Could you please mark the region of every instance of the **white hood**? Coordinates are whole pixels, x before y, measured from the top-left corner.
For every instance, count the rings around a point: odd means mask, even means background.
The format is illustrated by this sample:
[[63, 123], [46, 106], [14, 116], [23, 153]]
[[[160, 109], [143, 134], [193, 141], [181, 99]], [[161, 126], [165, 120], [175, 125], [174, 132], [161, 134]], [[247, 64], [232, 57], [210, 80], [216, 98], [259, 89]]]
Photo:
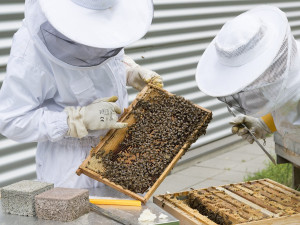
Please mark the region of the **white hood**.
[[62, 65], [60, 66], [65, 66], [69, 65], [63, 62], [59, 60], [50, 53], [45, 45], [41, 40], [38, 35], [38, 34], [40, 30], [40, 26], [47, 21], [47, 20], [42, 11], [38, 2], [38, 0], [26, 0], [25, 3], [25, 23], [28, 29], [30, 35], [36, 46], [42, 53], [46, 55], [47, 58], [56, 63]]
[[41, 9], [39, 2], [36, 0], [27, 0], [25, 6], [25, 22], [28, 28], [30, 35], [38, 49], [49, 59], [55, 63], [61, 66], [73, 69], [77, 69], [79, 67], [89, 67], [97, 66], [101, 64], [108, 59], [118, 54], [123, 48], [118, 48], [114, 49], [108, 48], [97, 48], [88, 46], [75, 42], [69, 38], [65, 36], [55, 29], [47, 20], [44, 14]]

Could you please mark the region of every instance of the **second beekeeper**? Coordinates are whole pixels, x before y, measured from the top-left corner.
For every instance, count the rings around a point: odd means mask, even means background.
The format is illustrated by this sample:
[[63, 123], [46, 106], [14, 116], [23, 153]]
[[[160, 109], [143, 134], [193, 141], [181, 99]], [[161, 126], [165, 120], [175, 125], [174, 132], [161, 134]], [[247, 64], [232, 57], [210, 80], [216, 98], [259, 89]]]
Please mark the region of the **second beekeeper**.
[[232, 122], [234, 124], [232, 128], [233, 133], [237, 133], [249, 142], [253, 144], [254, 139], [249, 133], [240, 123], [244, 123], [257, 138], [264, 139], [266, 135], [275, 131], [283, 138], [285, 146], [294, 149], [291, 145], [300, 144], [300, 71], [299, 42], [294, 39], [285, 13], [276, 7], [268, 6], [259, 6], [240, 15], [225, 24], [217, 35], [205, 51], [199, 62], [196, 77], [197, 83], [199, 87], [203, 92], [220, 100], [245, 115], [236, 117]]
[[151, 0], [25, 0], [25, 18], [21, 27], [14, 36], [10, 55], [7, 67], [7, 73], [0, 92], [0, 132], [7, 137], [19, 142], [38, 142], [36, 155], [37, 175], [39, 180], [53, 183], [57, 186], [64, 187], [89, 188], [98, 186], [99, 182], [85, 176], [76, 176], [76, 170], [87, 156], [92, 146], [97, 145], [100, 136], [104, 136], [109, 129], [116, 128], [125, 128], [127, 124], [117, 122], [118, 116], [128, 104], [126, 85], [132, 86], [140, 91], [149, 81], [162, 87], [162, 79], [157, 73], [141, 67], [124, 54], [123, 48], [143, 37], [151, 25], [153, 14], [153, 4]]

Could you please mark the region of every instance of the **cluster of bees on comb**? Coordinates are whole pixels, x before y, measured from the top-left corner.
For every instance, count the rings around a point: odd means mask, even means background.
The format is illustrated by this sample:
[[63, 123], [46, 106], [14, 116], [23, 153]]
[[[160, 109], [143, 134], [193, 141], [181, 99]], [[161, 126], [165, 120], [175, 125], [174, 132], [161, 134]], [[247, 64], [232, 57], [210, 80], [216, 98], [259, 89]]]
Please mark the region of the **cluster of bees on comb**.
[[190, 193], [189, 195], [188, 204], [192, 207], [190, 208], [196, 209], [203, 215], [204, 215], [216, 223], [220, 225], [231, 225], [233, 224], [229, 219], [228, 217], [225, 218], [216, 211], [216, 212], [213, 211], [206, 207], [205, 203], [206, 198], [213, 201], [214, 199], [209, 196], [202, 196], [201, 193], [196, 194], [194, 193]]
[[171, 96], [159, 90], [159, 95], [139, 100], [133, 108], [131, 112], [134, 116], [135, 122], [128, 129], [124, 139], [120, 144], [118, 149], [107, 154], [101, 148], [94, 156], [104, 169], [95, 171], [103, 177], [116, 184], [120, 185], [125, 189], [138, 193], [145, 193], [156, 181], [177, 154], [182, 147], [186, 151], [192, 143], [196, 141], [200, 135], [205, 134], [207, 126], [211, 119], [211, 113], [203, 110], [186, 100], [182, 97], [173, 95]]

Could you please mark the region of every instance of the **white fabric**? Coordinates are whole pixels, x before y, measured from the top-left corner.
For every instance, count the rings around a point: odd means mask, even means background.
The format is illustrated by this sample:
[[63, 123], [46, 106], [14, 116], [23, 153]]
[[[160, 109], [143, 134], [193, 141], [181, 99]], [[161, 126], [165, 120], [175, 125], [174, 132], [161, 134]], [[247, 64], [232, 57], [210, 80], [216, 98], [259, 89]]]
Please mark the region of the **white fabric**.
[[[293, 39], [285, 14], [275, 7], [267, 6], [261, 6], [247, 12], [243, 15], [254, 15], [264, 22], [262, 25], [266, 27], [265, 33], [271, 32], [270, 39], [259, 51], [259, 55], [249, 54], [250, 59], [246, 64], [239, 66], [234, 66], [237, 62], [234, 58], [238, 59], [242, 54], [237, 53], [239, 48], [238, 47], [229, 48], [225, 48], [224, 45], [235, 46], [235, 43], [240, 43], [241, 49], [255, 49], [253, 48], [247, 48], [243, 44], [243, 38], [249, 39], [249, 43], [256, 40], [251, 38], [251, 34], [260, 34], [256, 24], [259, 20], [254, 19], [254, 25], [249, 18], [244, 20], [245, 28], [242, 27], [238, 29], [244, 34], [248, 27], [256, 28], [257, 32], [250, 31], [238, 42], [240, 33], [235, 30], [230, 31], [231, 24], [224, 26], [222, 33], [223, 39], [215, 38], [207, 49], [199, 62], [196, 77], [199, 88], [208, 95], [219, 97], [233, 96], [232, 101], [241, 101], [241, 108], [250, 108], [250, 106], [244, 107], [251, 102], [245, 98], [240, 100], [240, 93], [249, 92], [257, 96], [247, 96], [255, 100], [251, 104], [256, 108], [248, 114], [257, 117], [272, 113], [275, 125], [278, 132], [283, 138], [284, 147], [295, 146], [290, 143], [300, 143], [300, 58], [299, 54], [300, 44]], [[220, 58], [217, 53], [221, 51], [235, 54], [227, 54], [233, 58], [233, 67], [225, 66], [231, 60], [220, 62]], [[218, 52], [215, 48], [216, 39], [218, 39]], [[242, 17], [237, 17], [238, 21]], [[226, 53], [220, 57], [225, 57]], [[233, 19], [232, 23], [237, 22]], [[228, 40], [223, 38], [227, 36]]]
[[269, 67], [279, 50], [287, 32], [288, 26], [288, 22], [285, 14], [276, 7], [268, 6], [261, 6], [244, 13], [225, 24], [216, 37], [209, 45], [202, 56], [198, 64], [196, 75], [196, 81], [200, 90], [209, 95], [214, 97], [227, 96], [240, 91], [255, 80]]
[[218, 97], [218, 99], [224, 102], [235, 109], [243, 114], [252, 116], [256, 117], [260, 117], [265, 115], [279, 107], [285, 103], [286, 99], [282, 97], [281, 93], [284, 91], [284, 85], [288, 78], [288, 74], [290, 71], [291, 62], [294, 62], [297, 50], [296, 42], [293, 37], [289, 28], [287, 30], [286, 37], [281, 45], [280, 50], [270, 65], [259, 78], [239, 92], [238, 93], [223, 97]]
[[67, 114], [63, 111], [66, 106], [86, 106], [96, 99], [112, 96], [118, 96], [117, 104], [122, 109], [128, 106], [125, 66], [122, 61], [124, 52], [122, 51], [116, 56], [107, 60], [99, 66], [81, 68], [68, 65], [58, 60], [46, 51], [47, 50], [39, 40], [35, 28], [45, 21], [36, 1], [27, 0], [25, 10], [25, 19], [22, 26], [14, 36], [9, 61], [7, 67], [7, 73], [0, 92], [0, 133], [9, 138], [21, 142], [38, 142], [36, 155], [37, 175], [39, 180], [53, 183], [57, 186], [66, 187], [86, 188], [100, 186], [100, 183], [84, 175], [78, 176], [75, 173], [79, 166], [88, 155], [91, 147], [98, 144], [100, 136], [104, 136], [108, 130], [90, 132], [87, 137], [80, 139], [65, 136], [68, 130], [67, 119]]
[[231, 67], [236, 67], [241, 66], [248, 62], [255, 57], [259, 55], [264, 48], [263, 47], [269, 41], [271, 32], [267, 30], [268, 28], [261, 19], [245, 13], [239, 16], [232, 21], [227, 22], [216, 37], [215, 46], [216, 51], [220, 61], [223, 65]]
[[133, 61], [129, 56], [125, 55], [124, 56], [123, 62], [125, 63], [126, 71], [127, 82], [126, 82], [128, 86], [131, 86], [138, 90], [142, 90], [148, 83], [150, 83], [157, 86], [162, 88], [163, 86], [163, 81], [161, 76], [155, 72], [146, 68], [140, 66]]
[[[290, 72], [291, 62], [295, 62], [295, 56], [294, 52], [297, 51], [296, 43], [293, 37], [289, 28], [287, 32], [287, 37], [281, 47], [282, 51], [277, 55], [268, 69], [256, 80], [251, 84], [244, 89], [245, 93], [256, 93], [257, 96], [259, 92], [259, 96], [256, 97], [257, 101], [256, 104], [258, 105], [252, 107], [252, 111], [250, 109], [248, 115], [251, 115], [255, 117], [260, 117], [265, 115], [273, 111], [283, 105], [286, 101], [286, 99], [282, 92], [286, 91], [285, 90], [285, 85], [288, 79], [288, 73]], [[240, 100], [245, 103], [248, 101], [245, 99]]]
[[132, 0], [128, 1], [124, 0], [120, 0], [110, 8], [101, 10], [94, 10], [82, 7], [70, 0], [39, 0], [42, 9], [50, 23], [60, 32], [76, 42], [89, 46], [101, 48], [115, 48], [124, 47], [138, 40], [144, 36], [148, 30], [151, 24], [153, 16], [153, 5], [152, 0]]
[[[271, 112], [272, 114], [277, 131], [282, 138], [282, 145], [288, 149], [292, 147], [300, 144], [300, 73], [300, 57], [299, 55], [300, 43], [295, 41], [291, 35], [289, 35], [289, 54], [288, 59], [286, 63], [287, 70], [284, 74], [282, 79], [260, 88], [257, 88], [255, 81], [252, 88], [255, 88], [260, 89], [264, 92], [265, 98], [262, 102], [259, 98], [260, 103], [260, 107], [257, 107], [259, 110], [251, 112], [253, 116], [258, 117], [265, 115]], [[268, 96], [266, 93], [272, 93], [277, 92], [276, 96], [273, 94]], [[252, 85], [250, 85], [249, 88], [250, 90]], [[273, 71], [275, 74], [276, 70]], [[270, 72], [270, 76], [272, 75]]]
[[103, 9], [107, 9], [114, 6], [114, 5], [120, 1], [121, 0], [71, 0], [76, 4], [82, 6], [86, 8], [97, 10]]
[[268, 127], [260, 118], [256, 118], [248, 116], [238, 116], [233, 119], [230, 123], [233, 125], [232, 129], [232, 133], [242, 137], [243, 139], [248, 141], [251, 145], [254, 141], [254, 138], [250, 135], [248, 130], [243, 127], [242, 124], [244, 124], [257, 139], [265, 139], [267, 135], [271, 133], [271, 132]]
[[69, 129], [67, 134], [72, 137], [81, 138], [87, 136], [89, 130], [95, 131], [93, 130], [114, 129], [118, 129], [126, 127], [127, 123], [118, 122], [118, 116], [116, 115], [121, 113], [121, 109], [119, 107], [115, 102], [119, 99], [115, 96], [110, 97], [98, 99], [93, 102], [87, 106], [79, 107], [71, 107], [73, 106], [66, 107], [64, 111], [68, 114], [68, 123]]
[[[254, 116], [259, 117], [266, 114], [271, 112], [272, 114], [277, 131], [282, 138], [282, 145], [288, 149], [292, 147], [300, 144], [300, 79], [300, 57], [299, 55], [300, 43], [295, 41], [296, 45], [292, 49], [289, 55], [290, 60], [288, 60], [288, 70], [284, 78], [277, 82], [272, 83], [268, 85], [268, 89], [278, 92], [276, 100], [273, 99], [273, 96], [269, 96], [269, 99], [266, 98], [262, 105], [260, 110], [255, 113], [252, 113]], [[261, 90], [266, 89], [266, 87], [262, 87]], [[293, 43], [290, 40], [289, 43]], [[292, 39], [292, 36], [289, 37]]]
[[300, 44], [297, 40], [297, 50], [295, 58], [292, 62], [291, 67], [288, 74], [279, 97], [281, 101], [272, 113], [275, 125], [278, 132], [283, 138], [283, 143], [294, 142], [300, 143], [300, 82], [300, 58], [299, 54]]

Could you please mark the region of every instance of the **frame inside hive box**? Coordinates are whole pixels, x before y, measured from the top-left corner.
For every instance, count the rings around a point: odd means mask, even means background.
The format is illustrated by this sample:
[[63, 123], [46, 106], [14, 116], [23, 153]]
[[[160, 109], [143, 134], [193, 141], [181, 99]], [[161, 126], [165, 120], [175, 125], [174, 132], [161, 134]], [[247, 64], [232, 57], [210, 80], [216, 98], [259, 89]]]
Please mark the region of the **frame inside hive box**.
[[196, 141], [200, 135], [205, 134], [208, 124], [212, 118], [212, 112], [191, 102], [181, 97], [170, 93], [165, 90], [152, 85], [147, 85], [125, 111], [118, 121], [128, 123], [128, 127], [121, 129], [114, 129], [109, 131], [104, 138], [100, 140], [99, 144], [91, 150], [89, 155], [76, 172], [79, 176], [82, 173], [144, 203], [148, 200], [178, 161], [188, 149], [192, 143]]
[[225, 185], [218, 187], [214, 187], [156, 196], [152, 197], [154, 202], [168, 212], [179, 219], [181, 225], [229, 225], [233, 224], [242, 225], [277, 225], [300, 224], [300, 192], [294, 190], [269, 179], [261, 179], [247, 182]]

